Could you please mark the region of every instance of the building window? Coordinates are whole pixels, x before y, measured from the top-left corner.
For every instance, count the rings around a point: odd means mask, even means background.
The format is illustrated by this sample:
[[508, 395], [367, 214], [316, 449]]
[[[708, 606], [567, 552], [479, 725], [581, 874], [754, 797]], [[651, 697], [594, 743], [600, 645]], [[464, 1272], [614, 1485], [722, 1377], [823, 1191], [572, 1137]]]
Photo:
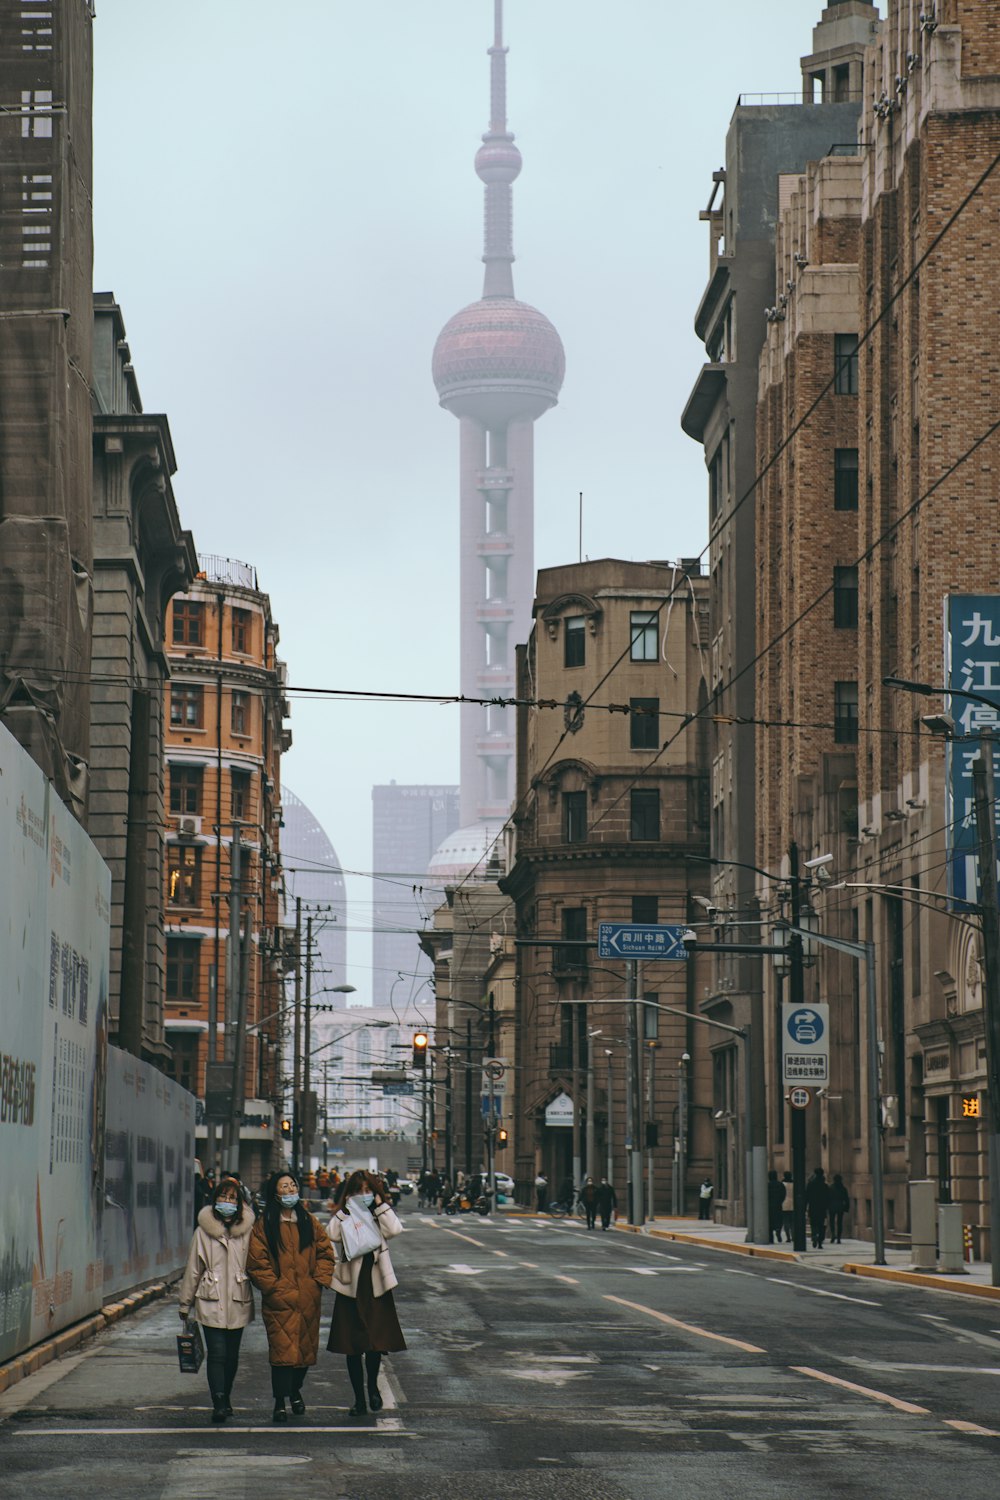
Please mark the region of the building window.
[[171, 688], [170, 717], [171, 726], [185, 728], [199, 728], [203, 727], [204, 707], [204, 688], [199, 685], [187, 685], [177, 684]]
[[659, 1033], [659, 1019], [660, 1011], [654, 1007], [659, 1004], [659, 995], [655, 992], [643, 992], [643, 1040], [652, 1041], [657, 1040]]
[[182, 815], [200, 815], [202, 806], [203, 767], [171, 764], [169, 768], [169, 792], [171, 813]]
[[858, 339], [856, 333], [834, 335], [834, 393], [842, 395], [857, 395], [859, 378]]
[[234, 653], [245, 654], [250, 652], [251, 630], [251, 611], [240, 608], [232, 608], [232, 648]]
[[630, 793], [630, 837], [632, 841], [657, 841], [660, 835], [660, 803], [659, 790], [655, 788], [633, 788]]
[[859, 503], [859, 456], [857, 448], [839, 448], [834, 450], [834, 509], [844, 511], [857, 511]]
[[200, 944], [197, 940], [185, 939], [167, 939], [166, 977], [166, 999], [177, 1002], [197, 1003], [199, 999], [199, 987], [198, 983]]
[[201, 646], [204, 642], [204, 605], [198, 601], [179, 599], [173, 603], [172, 641], [176, 645]]
[[659, 698], [631, 697], [630, 702], [630, 747], [634, 749], [655, 750], [659, 748]]
[[245, 736], [249, 734], [250, 714], [250, 702], [248, 693], [233, 690], [231, 700], [231, 730], [234, 735]]
[[658, 611], [631, 611], [630, 616], [630, 659], [636, 661], [654, 661], [658, 659]]
[[644, 894], [631, 897], [631, 920], [632, 924], [649, 925], [656, 925], [658, 921], [658, 896]]
[[184, 844], [170, 844], [167, 851], [168, 903], [175, 906], [197, 906], [199, 902], [201, 847]]
[[250, 806], [251, 776], [249, 772], [233, 769], [230, 773], [231, 791], [231, 816], [238, 821], [247, 821], [250, 817]]
[[587, 795], [585, 791], [574, 791], [563, 794], [562, 800], [563, 808], [563, 836], [566, 843], [584, 842], [587, 837]]
[[561, 915], [561, 933], [567, 947], [556, 948], [554, 956], [554, 966], [557, 971], [562, 971], [587, 968], [587, 949], [583, 945], [587, 939], [587, 912], [585, 907], [563, 908]]
[[175, 1034], [171, 1040], [172, 1055], [167, 1067], [169, 1076], [188, 1092], [195, 1093], [197, 1082], [198, 1036], [191, 1034]]
[[840, 744], [856, 744], [858, 740], [858, 688], [857, 681], [835, 681], [834, 686], [834, 742]]
[[856, 566], [847, 567], [835, 566], [833, 572], [834, 628], [856, 628], [858, 623], [858, 570]]
[[564, 666], [568, 668], [584, 666], [585, 662], [585, 621], [583, 616], [567, 617], [564, 622]]

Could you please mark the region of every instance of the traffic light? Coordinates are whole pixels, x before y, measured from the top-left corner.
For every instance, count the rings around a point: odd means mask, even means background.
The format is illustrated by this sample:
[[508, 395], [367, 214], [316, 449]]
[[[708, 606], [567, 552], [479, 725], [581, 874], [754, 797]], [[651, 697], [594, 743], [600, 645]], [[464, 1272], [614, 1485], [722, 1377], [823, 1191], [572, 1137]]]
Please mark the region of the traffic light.
[[413, 1051], [412, 1064], [414, 1068], [424, 1069], [426, 1065], [426, 1060], [428, 1044], [428, 1036], [422, 1032], [418, 1032], [413, 1037]]
[[292, 1134], [292, 1121], [286, 1117], [281, 1120], [281, 1134], [283, 1139], [290, 1139]]
[[498, 1150], [503, 1149], [506, 1145], [508, 1141], [508, 1132], [506, 1128], [501, 1127], [497, 1133], [496, 1145]]

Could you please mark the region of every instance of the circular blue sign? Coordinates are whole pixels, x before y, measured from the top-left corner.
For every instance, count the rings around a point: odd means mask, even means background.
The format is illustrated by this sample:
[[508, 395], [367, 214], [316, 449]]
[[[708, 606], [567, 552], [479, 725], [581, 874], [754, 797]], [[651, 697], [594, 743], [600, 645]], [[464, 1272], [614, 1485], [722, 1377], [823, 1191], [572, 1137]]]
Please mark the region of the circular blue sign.
[[798, 1045], [813, 1045], [819, 1042], [823, 1036], [824, 1026], [821, 1016], [812, 1008], [800, 1008], [789, 1014], [787, 1022], [787, 1031], [794, 1042]]

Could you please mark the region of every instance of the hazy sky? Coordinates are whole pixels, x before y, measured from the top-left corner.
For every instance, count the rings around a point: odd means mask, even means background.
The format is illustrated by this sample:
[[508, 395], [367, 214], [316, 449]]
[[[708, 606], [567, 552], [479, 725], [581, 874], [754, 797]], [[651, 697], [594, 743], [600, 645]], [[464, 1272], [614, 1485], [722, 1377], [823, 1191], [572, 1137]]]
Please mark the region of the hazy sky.
[[[167, 412], [179, 461], [174, 493], [199, 550], [253, 562], [272, 602], [291, 685], [455, 694], [458, 690], [458, 422], [438, 407], [429, 367], [435, 337], [452, 313], [481, 295], [482, 189], [471, 164], [487, 122], [491, 0], [99, 0], [95, 34], [95, 288], [117, 293], [146, 410]], [[679, 417], [704, 355], [690, 326], [708, 274], [708, 226], [700, 222], [738, 92], [795, 91], [822, 0], [716, 0], [709, 6], [674, 0], [506, 0], [510, 122], [525, 160], [515, 191], [515, 292], [550, 316], [566, 345], [567, 372], [559, 406], [537, 424], [535, 567], [576, 560], [578, 491], [584, 491], [584, 554], [661, 560], [700, 553], [707, 535], [702, 451], [680, 432]], [[347, 869], [371, 870], [371, 784], [458, 780], [458, 709], [295, 700], [284, 779], [321, 819]], [[349, 877], [351, 979], [363, 999], [370, 979], [369, 880]]]

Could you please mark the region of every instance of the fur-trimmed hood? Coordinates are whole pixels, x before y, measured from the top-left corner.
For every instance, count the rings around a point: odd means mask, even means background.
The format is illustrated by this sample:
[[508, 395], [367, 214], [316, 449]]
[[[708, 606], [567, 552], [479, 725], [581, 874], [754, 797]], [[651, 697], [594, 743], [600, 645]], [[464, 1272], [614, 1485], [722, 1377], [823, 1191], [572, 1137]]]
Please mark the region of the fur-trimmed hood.
[[[226, 1236], [226, 1229], [209, 1204], [199, 1211], [197, 1222], [198, 1227], [212, 1239], [223, 1240]], [[252, 1232], [255, 1220], [253, 1211], [244, 1201], [242, 1217], [238, 1221], [233, 1223], [229, 1231], [230, 1237], [237, 1239], [247, 1236]]]

